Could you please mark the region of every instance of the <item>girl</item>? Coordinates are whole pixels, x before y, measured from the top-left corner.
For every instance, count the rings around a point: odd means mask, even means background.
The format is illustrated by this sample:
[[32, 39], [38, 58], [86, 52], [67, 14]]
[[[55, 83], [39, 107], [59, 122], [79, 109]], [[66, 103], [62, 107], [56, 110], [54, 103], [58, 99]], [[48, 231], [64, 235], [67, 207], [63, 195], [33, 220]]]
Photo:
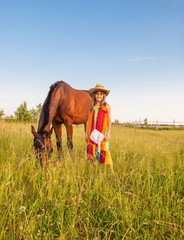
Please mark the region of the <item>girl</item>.
[[[92, 97], [92, 107], [90, 110], [86, 126], [86, 140], [88, 144], [87, 147], [87, 157], [92, 160], [97, 159], [98, 162], [102, 164], [107, 164], [109, 165], [112, 172], [114, 175], [112, 159], [111, 157], [109, 144], [111, 129], [111, 112], [110, 105], [106, 103], [106, 97], [110, 92], [110, 90], [106, 90], [103, 84], [98, 84], [95, 86], [96, 87], [89, 90], [89, 93]], [[91, 135], [92, 134], [93, 136], [93, 130], [96, 129], [95, 135], [93, 139]], [[98, 140], [98, 146], [95, 142], [95, 136]], [[100, 142], [100, 140], [99, 140], [101, 136], [103, 136]]]

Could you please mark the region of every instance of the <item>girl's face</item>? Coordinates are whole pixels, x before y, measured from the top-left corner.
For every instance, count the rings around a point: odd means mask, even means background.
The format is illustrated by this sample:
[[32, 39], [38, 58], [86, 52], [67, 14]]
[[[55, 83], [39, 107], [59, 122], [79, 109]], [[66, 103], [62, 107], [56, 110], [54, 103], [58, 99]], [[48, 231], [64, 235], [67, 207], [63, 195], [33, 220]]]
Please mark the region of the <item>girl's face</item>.
[[95, 97], [96, 101], [101, 102], [102, 101], [104, 97], [104, 93], [100, 91], [99, 91], [95, 93]]

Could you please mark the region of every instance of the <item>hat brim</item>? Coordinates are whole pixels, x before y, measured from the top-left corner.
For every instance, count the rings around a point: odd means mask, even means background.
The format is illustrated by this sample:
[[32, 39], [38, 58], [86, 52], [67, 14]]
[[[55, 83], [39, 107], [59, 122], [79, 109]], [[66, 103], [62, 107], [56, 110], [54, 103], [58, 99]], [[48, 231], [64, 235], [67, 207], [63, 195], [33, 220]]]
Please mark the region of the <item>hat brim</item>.
[[99, 92], [103, 92], [107, 95], [106, 96], [110, 93], [110, 90], [103, 89], [97, 88], [93, 88], [89, 90], [89, 94], [92, 95], [96, 92], [101, 91]]

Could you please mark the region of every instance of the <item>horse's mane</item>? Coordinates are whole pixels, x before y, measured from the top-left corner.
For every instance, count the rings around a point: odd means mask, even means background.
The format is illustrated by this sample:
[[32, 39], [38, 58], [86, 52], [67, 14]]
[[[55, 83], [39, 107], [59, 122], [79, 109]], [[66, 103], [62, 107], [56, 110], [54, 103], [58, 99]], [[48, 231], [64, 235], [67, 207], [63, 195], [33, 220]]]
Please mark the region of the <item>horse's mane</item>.
[[50, 112], [49, 108], [51, 100], [52, 93], [53, 93], [56, 88], [59, 84], [66, 83], [63, 81], [58, 81], [56, 82], [50, 86], [50, 89], [43, 105], [42, 109], [41, 114], [43, 117], [42, 121], [43, 119], [42, 125], [39, 129], [38, 133], [42, 134], [47, 133], [45, 132], [47, 131], [43, 130], [46, 125], [48, 124], [49, 120], [49, 112]]

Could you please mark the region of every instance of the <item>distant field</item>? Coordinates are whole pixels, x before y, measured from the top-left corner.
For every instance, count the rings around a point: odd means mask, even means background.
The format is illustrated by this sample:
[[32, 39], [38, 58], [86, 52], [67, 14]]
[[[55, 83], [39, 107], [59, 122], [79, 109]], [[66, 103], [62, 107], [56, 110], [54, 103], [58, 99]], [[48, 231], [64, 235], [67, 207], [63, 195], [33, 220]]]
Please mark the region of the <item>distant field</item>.
[[[106, 166], [97, 164], [92, 167], [85, 158], [85, 145], [83, 126], [74, 127], [74, 149], [71, 155], [66, 147], [66, 136], [64, 127], [63, 145], [65, 154], [63, 160], [58, 160], [56, 149], [47, 169], [43, 170], [36, 162], [32, 146], [33, 142], [33, 137], [30, 130], [30, 124], [8, 123], [1, 121], [0, 126], [0, 240], [76, 240], [115, 240], [124, 239], [128, 240], [137, 239], [153, 240], [158, 239], [184, 239], [184, 130], [163, 130], [159, 131], [153, 130], [128, 128], [112, 125], [111, 148], [115, 173], [115, 178]], [[55, 143], [55, 136], [53, 135], [53, 143]]]

